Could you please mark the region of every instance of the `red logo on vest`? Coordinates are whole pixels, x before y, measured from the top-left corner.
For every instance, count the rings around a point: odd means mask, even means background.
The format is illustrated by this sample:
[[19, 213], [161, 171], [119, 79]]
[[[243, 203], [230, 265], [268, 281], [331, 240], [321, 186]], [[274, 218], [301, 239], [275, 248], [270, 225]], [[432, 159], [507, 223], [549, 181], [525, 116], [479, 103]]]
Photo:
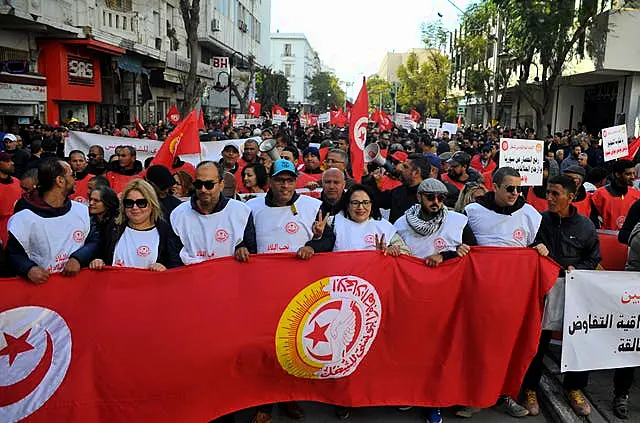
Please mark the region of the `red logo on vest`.
[[150, 255], [151, 251], [149, 247], [144, 245], [137, 248], [137, 255], [141, 257], [146, 257]]
[[294, 222], [290, 222], [286, 224], [285, 229], [287, 233], [291, 234], [295, 234], [298, 232], [299, 228], [298, 224]]
[[521, 229], [516, 229], [513, 233], [513, 239], [517, 241], [523, 241], [525, 236], [525, 234], [523, 230]]
[[375, 237], [373, 234], [369, 234], [365, 236], [364, 241], [367, 244], [375, 244]]
[[80, 243], [84, 241], [85, 237], [84, 232], [80, 230], [77, 230], [73, 232], [73, 240], [78, 243]]
[[229, 233], [226, 230], [222, 229], [218, 229], [215, 233], [215, 240], [218, 242], [222, 242], [220, 243], [227, 241], [229, 237]]
[[446, 246], [446, 241], [442, 238], [441, 237], [434, 240], [434, 248], [437, 250], [443, 250]]
[[623, 225], [626, 219], [626, 217], [624, 216], [619, 216], [616, 220], [616, 224], [619, 229], [622, 228]]

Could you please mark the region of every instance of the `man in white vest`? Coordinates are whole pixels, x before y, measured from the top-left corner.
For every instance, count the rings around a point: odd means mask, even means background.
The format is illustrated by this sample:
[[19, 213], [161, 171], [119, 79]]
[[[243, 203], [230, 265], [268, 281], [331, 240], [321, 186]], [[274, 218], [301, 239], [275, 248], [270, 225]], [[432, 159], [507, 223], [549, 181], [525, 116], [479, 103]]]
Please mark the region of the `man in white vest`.
[[417, 190], [418, 203], [409, 208], [403, 217], [397, 220], [394, 225], [400, 235], [410, 248], [413, 256], [422, 258], [429, 267], [436, 267], [444, 261], [453, 258], [466, 255], [470, 250], [470, 245], [476, 245], [476, 241], [472, 231], [467, 224], [467, 219], [465, 215], [448, 210], [444, 205], [444, 201], [448, 193], [447, 187], [440, 181], [434, 178], [430, 178], [421, 182]]
[[[300, 195], [295, 192], [297, 174], [295, 166], [288, 160], [281, 159], [273, 162], [271, 177], [269, 183], [270, 188], [265, 197], [251, 199], [246, 204], [251, 208], [254, 220], [257, 248], [258, 254], [265, 253], [281, 253], [296, 252], [298, 257], [302, 259], [308, 259], [312, 257], [315, 251], [308, 243], [314, 238], [335, 236], [328, 225], [323, 225], [328, 216], [323, 217], [320, 209], [321, 201], [305, 195]], [[272, 423], [272, 404], [267, 404], [259, 407], [250, 423]], [[287, 415], [295, 420], [304, 420], [304, 412], [296, 402], [288, 402], [281, 405]], [[318, 231], [316, 226], [325, 228], [324, 234]]]
[[[537, 244], [535, 240], [541, 223], [542, 218], [535, 208], [527, 203], [521, 195], [521, 176], [516, 169], [509, 167], [501, 167], [493, 175], [493, 184], [494, 192], [489, 192], [478, 199], [476, 203], [471, 203], [465, 207], [465, 213], [468, 218], [468, 223], [480, 246], [511, 247], [534, 247], [542, 257], [548, 255], [548, 249], [542, 244]], [[519, 404], [511, 397], [502, 397], [502, 406], [508, 414], [514, 417], [523, 417], [529, 414], [528, 410]], [[480, 409], [465, 407], [455, 413], [462, 417], [470, 417]]]
[[174, 209], [170, 216], [171, 226], [182, 242], [183, 246], [180, 252], [180, 257], [183, 263], [187, 265], [202, 262], [210, 259], [234, 255], [238, 261], [245, 262], [249, 260], [249, 254], [256, 254], [255, 231], [250, 208], [242, 202], [224, 197], [222, 193], [224, 187], [223, 172], [223, 165], [212, 161], [203, 161], [196, 168], [196, 177], [193, 183], [197, 193], [188, 201], [183, 203]]
[[46, 158], [38, 165], [38, 174], [39, 182], [38, 189], [28, 194], [16, 204], [16, 212], [8, 222], [9, 239], [7, 243], [7, 256], [16, 273], [35, 283], [45, 282], [52, 273], [61, 273], [65, 276], [74, 276], [95, 257], [98, 249], [99, 239], [97, 232], [90, 232], [90, 220], [87, 206], [69, 199], [74, 190], [75, 182], [71, 168], [69, 164], [56, 158]]

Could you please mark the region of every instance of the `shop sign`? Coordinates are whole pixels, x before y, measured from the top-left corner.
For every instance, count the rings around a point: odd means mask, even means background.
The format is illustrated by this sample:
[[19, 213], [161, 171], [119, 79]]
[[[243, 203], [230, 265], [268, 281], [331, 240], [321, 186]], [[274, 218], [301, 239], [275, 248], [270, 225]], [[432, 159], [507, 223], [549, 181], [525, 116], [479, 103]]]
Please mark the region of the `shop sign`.
[[92, 60], [76, 56], [69, 55], [67, 60], [68, 80], [70, 84], [85, 85], [94, 85], [94, 64]]
[[25, 84], [9, 83], [0, 83], [0, 101], [23, 102], [45, 102], [47, 99], [47, 95], [46, 86], [29, 85]]

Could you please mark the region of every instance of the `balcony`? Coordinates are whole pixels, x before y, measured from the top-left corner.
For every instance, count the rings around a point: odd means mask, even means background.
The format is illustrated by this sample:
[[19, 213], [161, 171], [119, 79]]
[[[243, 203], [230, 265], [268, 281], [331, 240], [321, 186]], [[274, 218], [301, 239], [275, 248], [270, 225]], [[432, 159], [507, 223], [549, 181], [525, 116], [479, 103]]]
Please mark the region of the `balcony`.
[[140, 42], [138, 34], [138, 19], [137, 12], [123, 12], [100, 6], [97, 9], [98, 16], [97, 23], [97, 29], [128, 40], [136, 43]]

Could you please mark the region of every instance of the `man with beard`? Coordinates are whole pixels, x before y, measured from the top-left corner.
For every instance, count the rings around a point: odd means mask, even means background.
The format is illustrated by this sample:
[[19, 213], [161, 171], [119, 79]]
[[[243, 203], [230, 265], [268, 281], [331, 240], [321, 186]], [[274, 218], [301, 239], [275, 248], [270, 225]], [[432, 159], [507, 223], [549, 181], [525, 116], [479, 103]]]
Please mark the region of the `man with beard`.
[[134, 147], [130, 146], [122, 146], [117, 149], [118, 161], [114, 163], [113, 169], [107, 172], [106, 176], [113, 190], [119, 194], [130, 181], [138, 177], [140, 172], [142, 172], [142, 164], [136, 160], [136, 152]]
[[563, 171], [570, 166], [579, 165], [579, 157], [582, 152], [580, 144], [574, 144], [571, 148], [571, 154], [563, 160], [560, 166], [560, 170]]
[[87, 156], [89, 163], [87, 167], [87, 172], [94, 175], [100, 175], [104, 174], [107, 170], [108, 163], [104, 160], [104, 150], [102, 146], [96, 145], [90, 146], [89, 152]]
[[492, 160], [491, 153], [491, 146], [487, 145], [484, 145], [481, 150], [480, 154], [475, 155], [471, 161], [470, 166], [477, 171], [482, 174], [489, 172], [493, 172], [493, 170], [497, 167], [496, 163]]
[[442, 175], [442, 180], [455, 185], [458, 190], [462, 190], [464, 188], [464, 184], [468, 182], [478, 182], [482, 177], [479, 172], [470, 167], [470, 156], [466, 153], [462, 151], [455, 152], [448, 161], [449, 167], [448, 172]]
[[591, 212], [591, 219], [594, 224], [601, 229], [612, 230], [620, 230], [624, 223], [626, 217], [632, 204], [640, 198], [640, 192], [631, 186], [635, 177], [634, 162], [627, 160], [617, 160], [613, 165], [611, 182], [605, 186], [597, 189], [592, 196], [592, 200], [593, 206]]
[[18, 139], [16, 135], [9, 133], [4, 135], [3, 143], [4, 143], [6, 152], [10, 154], [15, 167], [14, 174], [19, 177], [26, 171], [27, 165], [30, 160], [30, 153], [23, 149], [18, 147]]
[[183, 203], [174, 209], [170, 216], [171, 227], [184, 245], [180, 252], [180, 258], [185, 265], [193, 264], [219, 257], [235, 256], [236, 260], [243, 262], [249, 261], [249, 254], [256, 254], [255, 228], [250, 208], [242, 202], [224, 197], [222, 193], [224, 188], [224, 182], [221, 176], [224, 172], [221, 164], [210, 161], [203, 161], [196, 168], [196, 178], [193, 182], [196, 192], [189, 201]]
[[74, 177], [76, 181], [75, 190], [71, 198], [73, 201], [77, 201], [86, 204], [88, 200], [88, 181], [95, 175], [89, 174], [86, 170], [87, 166], [87, 162], [83, 152], [79, 150], [74, 150], [70, 152], [68, 160], [73, 172]]
[[35, 283], [44, 283], [52, 273], [61, 273], [65, 276], [74, 276], [96, 256], [99, 241], [97, 232], [90, 232], [90, 220], [87, 205], [69, 200], [69, 195], [73, 193], [75, 184], [70, 165], [56, 158], [47, 158], [42, 161], [38, 168], [39, 182], [38, 189], [28, 194], [16, 204], [15, 211], [8, 224], [9, 239], [7, 243], [7, 257], [17, 274]]
[[10, 154], [6, 152], [0, 152], [0, 244], [1, 242], [0, 250], [6, 246], [8, 240], [7, 225], [9, 219], [13, 214], [15, 204], [21, 197], [23, 192], [19, 180], [12, 176], [15, 169]]
[[585, 169], [581, 166], [571, 166], [564, 170], [563, 174], [573, 179], [576, 185], [576, 189], [575, 196], [571, 204], [576, 208], [578, 213], [583, 216], [589, 218], [591, 214], [591, 194], [586, 191], [583, 185], [586, 176]]

